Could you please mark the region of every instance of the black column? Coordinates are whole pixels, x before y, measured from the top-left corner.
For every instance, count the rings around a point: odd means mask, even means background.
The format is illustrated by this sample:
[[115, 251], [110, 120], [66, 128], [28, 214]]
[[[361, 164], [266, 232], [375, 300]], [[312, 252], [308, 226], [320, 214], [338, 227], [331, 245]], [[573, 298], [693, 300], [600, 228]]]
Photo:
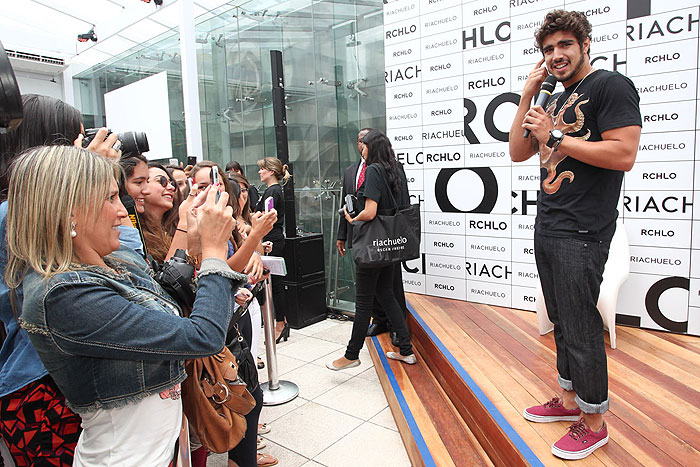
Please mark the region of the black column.
[[[289, 160], [289, 156], [285, 100], [283, 64], [281, 51], [275, 50], [270, 50], [272, 78], [272, 98], [277, 157], [282, 163], [287, 165], [289, 173], [293, 176], [293, 166]], [[287, 238], [291, 238], [296, 237], [296, 223], [295, 208], [294, 185], [294, 178], [292, 177], [283, 185], [284, 199], [285, 230]]]

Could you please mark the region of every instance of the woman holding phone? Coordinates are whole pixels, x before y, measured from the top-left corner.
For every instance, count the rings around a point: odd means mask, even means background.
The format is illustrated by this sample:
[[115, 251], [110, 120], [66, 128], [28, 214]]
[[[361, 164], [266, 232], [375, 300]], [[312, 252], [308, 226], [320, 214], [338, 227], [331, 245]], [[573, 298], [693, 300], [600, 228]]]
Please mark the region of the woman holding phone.
[[127, 214], [118, 196], [115, 164], [82, 148], [52, 146], [35, 148], [14, 161], [10, 180], [7, 222], [8, 262], [4, 278], [14, 291], [21, 283], [25, 294], [20, 321], [42, 361], [71, 408], [81, 416], [83, 430], [77, 443], [73, 465], [142, 465], [166, 467], [172, 462], [182, 422], [180, 384], [185, 378], [184, 360], [216, 354], [222, 350], [234, 300], [243, 303], [235, 292], [248, 278], [231, 270], [226, 263], [227, 241], [234, 224], [225, 192], [217, 204], [214, 188], [209, 190], [193, 203], [193, 221], [199, 231], [203, 258], [198, 278], [198, 289], [190, 318], [184, 318], [178, 305], [152, 277], [150, 269], [142, 257], [129, 248], [120, 247], [118, 227]]
[[[267, 188], [259, 199], [256, 210], [260, 212], [266, 212], [274, 208], [277, 212], [277, 219], [271, 231], [262, 240], [272, 242], [271, 256], [283, 257], [285, 241], [283, 229], [284, 219], [284, 194], [280, 182], [284, 183], [291, 177], [286, 166], [276, 157], [267, 157], [256, 162], [259, 167], [258, 173], [262, 182], [266, 184]], [[277, 342], [288, 340], [290, 329], [286, 319], [286, 309], [282, 286], [280, 280], [272, 279], [272, 292], [274, 304], [276, 324]]]

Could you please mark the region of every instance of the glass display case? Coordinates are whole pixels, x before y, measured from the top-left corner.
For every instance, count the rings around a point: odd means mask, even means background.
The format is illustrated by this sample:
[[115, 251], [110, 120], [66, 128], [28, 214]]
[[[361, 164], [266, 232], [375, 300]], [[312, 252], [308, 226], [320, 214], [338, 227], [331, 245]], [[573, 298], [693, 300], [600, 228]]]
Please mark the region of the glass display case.
[[[299, 235], [322, 233], [324, 238], [327, 302], [331, 308], [354, 311], [354, 264], [350, 255], [339, 257], [335, 246], [339, 215], [342, 176], [345, 169], [359, 159], [355, 139], [361, 127], [385, 128], [384, 54], [382, 2], [378, 0], [345, 0], [325, 1], [303, 0], [257, 0], [219, 7], [196, 20], [195, 29], [203, 147], [202, 156], [223, 166], [234, 159], [241, 164], [251, 184], [259, 186], [257, 159], [277, 155], [273, 119], [270, 50], [282, 51], [285, 83], [285, 101], [290, 160], [294, 172], [297, 230]], [[104, 93], [164, 70], [168, 71], [168, 81], [174, 156], [184, 162], [186, 156], [178, 36], [176, 29], [108, 63], [104, 63], [75, 77], [75, 89], [88, 125], [104, 125]]]

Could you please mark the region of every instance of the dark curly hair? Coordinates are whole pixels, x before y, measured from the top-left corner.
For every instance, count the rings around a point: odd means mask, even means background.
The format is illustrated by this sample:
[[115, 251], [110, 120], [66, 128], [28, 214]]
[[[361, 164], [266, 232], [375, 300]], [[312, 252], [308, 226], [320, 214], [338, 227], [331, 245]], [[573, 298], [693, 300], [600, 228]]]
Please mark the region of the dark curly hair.
[[[535, 33], [535, 39], [537, 47], [541, 50], [542, 44], [546, 37], [556, 32], [561, 31], [571, 32], [576, 38], [582, 48], [585, 39], [591, 37], [592, 26], [583, 12], [569, 11], [559, 9], [551, 11], [547, 14], [541, 27]], [[590, 47], [587, 54], [590, 56]]]

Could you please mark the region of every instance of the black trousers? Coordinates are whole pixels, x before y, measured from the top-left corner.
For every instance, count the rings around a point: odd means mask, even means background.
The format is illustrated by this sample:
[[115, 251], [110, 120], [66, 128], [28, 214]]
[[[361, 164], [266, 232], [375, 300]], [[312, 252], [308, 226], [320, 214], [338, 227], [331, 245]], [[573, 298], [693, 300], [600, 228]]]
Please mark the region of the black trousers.
[[[394, 272], [393, 287], [395, 297], [399, 305], [403, 312], [404, 320], [408, 312], [406, 304], [402, 278], [402, 263], [396, 263]], [[379, 302], [375, 296], [372, 313], [372, 323], [385, 326], [392, 332], [393, 328], [387, 317], [387, 316]]]
[[[272, 285], [272, 294], [274, 305], [275, 317], [276, 321], [280, 322], [285, 321], [286, 313], [286, 307], [282, 282], [282, 277], [272, 277], [271, 281]], [[285, 240], [283, 239], [273, 241], [273, 246], [269, 256], [275, 256], [282, 257], [284, 252]]]
[[[233, 460], [239, 467], [257, 467], [257, 427], [260, 415], [263, 405], [263, 393], [259, 384], [254, 392], [251, 393], [255, 400], [256, 404], [252, 411], [245, 416], [247, 424], [246, 431], [244, 437], [235, 448], [229, 451], [228, 455], [229, 459]], [[239, 331], [247, 343], [252, 341], [252, 332], [253, 332], [249, 313], [247, 313], [239, 320], [238, 327]]]
[[243, 439], [228, 453], [228, 458], [234, 461], [240, 467], [257, 467], [257, 431], [258, 423], [263, 403], [263, 395], [261, 387], [258, 385], [257, 389], [251, 393], [256, 402], [254, 409], [245, 416], [247, 424], [245, 435]]
[[384, 311], [400, 343], [399, 347], [401, 355], [411, 355], [413, 351], [403, 312], [396, 298], [393, 285], [396, 265], [390, 265], [382, 268], [366, 268], [358, 266], [356, 270], [356, 307], [351, 338], [346, 350], [345, 357], [350, 360], [357, 359], [364, 342], [372, 313], [375, 296]]

